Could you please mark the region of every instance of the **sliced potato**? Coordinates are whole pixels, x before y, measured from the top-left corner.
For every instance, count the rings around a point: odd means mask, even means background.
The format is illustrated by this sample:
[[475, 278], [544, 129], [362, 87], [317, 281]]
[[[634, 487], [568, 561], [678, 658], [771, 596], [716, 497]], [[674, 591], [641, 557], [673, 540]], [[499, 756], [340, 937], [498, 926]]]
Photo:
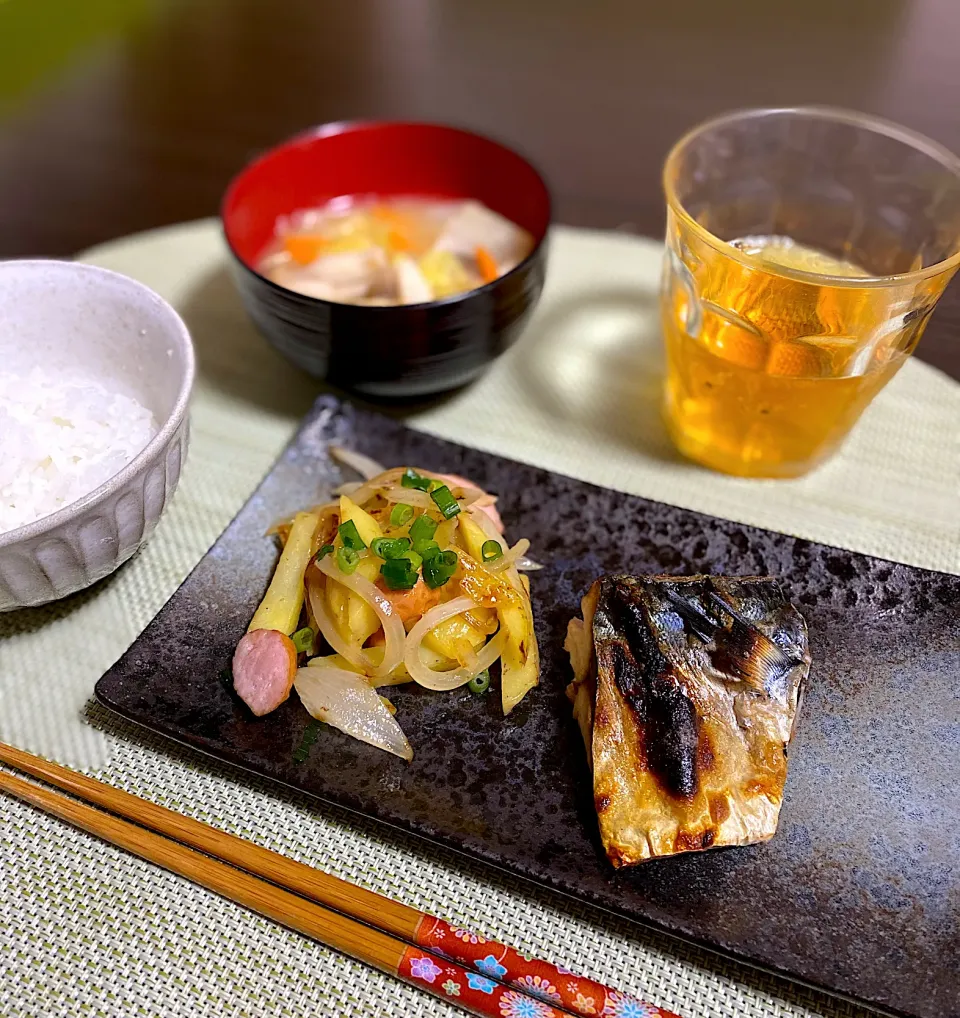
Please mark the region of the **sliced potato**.
[[422, 644], [447, 658], [458, 660], [463, 656], [459, 649], [462, 642], [466, 642], [469, 649], [475, 652], [485, 643], [487, 634], [474, 626], [462, 614], [447, 619], [425, 635]]
[[490, 572], [467, 552], [460, 555], [461, 568], [460, 585], [463, 592], [482, 606], [495, 606], [500, 618], [504, 638], [501, 661], [501, 694], [504, 713], [508, 713], [539, 680], [539, 653], [533, 626], [532, 611], [525, 589], [519, 579], [515, 587], [510, 577]]
[[274, 629], [289, 636], [296, 630], [304, 600], [304, 573], [311, 557], [313, 536], [319, 520], [319, 513], [298, 513], [293, 522], [269, 587], [248, 628], [248, 632], [260, 629]]
[[368, 547], [374, 538], [383, 537], [383, 532], [376, 520], [346, 495], [340, 495], [340, 516], [341, 524], [348, 521], [353, 521], [356, 526], [361, 538]]
[[[361, 646], [380, 628], [380, 622], [373, 608], [362, 598], [341, 584], [327, 577], [325, 583], [326, 600], [335, 623], [344, 639]], [[355, 572], [374, 583], [379, 572], [379, 560], [371, 555], [359, 561]]]
[[468, 513], [460, 513], [461, 518], [459, 530], [461, 540], [469, 555], [477, 561], [482, 563], [482, 545], [488, 538], [480, 526], [471, 519]]
[[539, 650], [533, 626], [532, 609], [528, 601], [524, 598], [525, 636], [517, 646], [509, 639], [505, 645], [511, 652], [509, 656], [505, 653], [502, 660], [501, 695], [504, 714], [508, 713], [539, 681]]
[[[351, 638], [362, 646], [380, 627], [380, 621], [376, 613], [366, 600], [351, 591], [349, 592], [347, 620]], [[380, 561], [376, 558], [372, 556], [361, 560], [358, 564], [356, 572], [371, 582], [375, 582], [380, 570]]]
[[324, 581], [324, 594], [333, 622], [343, 639], [349, 639], [348, 608], [350, 591], [341, 584], [325, 576]]

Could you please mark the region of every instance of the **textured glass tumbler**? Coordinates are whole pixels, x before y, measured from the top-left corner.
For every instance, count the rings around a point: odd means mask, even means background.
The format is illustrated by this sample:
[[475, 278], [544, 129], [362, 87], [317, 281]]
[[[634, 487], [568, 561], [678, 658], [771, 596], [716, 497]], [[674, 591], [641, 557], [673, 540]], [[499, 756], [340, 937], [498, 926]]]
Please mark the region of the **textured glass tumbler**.
[[840, 110], [802, 108], [738, 112], [703, 124], [676, 143], [665, 164], [664, 181], [668, 211], [661, 300], [667, 357], [665, 416], [673, 440], [683, 455], [720, 471], [744, 476], [791, 477], [802, 475], [833, 454], [875, 395], [911, 354], [941, 293], [960, 263], [960, 159], [935, 143], [887, 122]]

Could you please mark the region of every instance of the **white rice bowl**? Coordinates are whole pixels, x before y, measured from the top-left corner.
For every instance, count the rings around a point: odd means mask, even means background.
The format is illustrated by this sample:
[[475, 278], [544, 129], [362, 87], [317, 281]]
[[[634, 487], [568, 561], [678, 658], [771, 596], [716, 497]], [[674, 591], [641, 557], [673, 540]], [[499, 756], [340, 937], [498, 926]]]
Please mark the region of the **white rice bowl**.
[[110, 390], [90, 378], [55, 379], [38, 367], [26, 375], [0, 373], [0, 533], [18, 528], [55, 512], [97, 489], [130, 462], [158, 431], [153, 414], [133, 398]]
[[133, 555], [152, 533], [177, 486], [187, 446], [189, 400], [196, 366], [189, 333], [174, 309], [149, 288], [120, 274], [82, 263], [28, 260], [0, 262], [0, 612], [47, 603], [96, 583]]

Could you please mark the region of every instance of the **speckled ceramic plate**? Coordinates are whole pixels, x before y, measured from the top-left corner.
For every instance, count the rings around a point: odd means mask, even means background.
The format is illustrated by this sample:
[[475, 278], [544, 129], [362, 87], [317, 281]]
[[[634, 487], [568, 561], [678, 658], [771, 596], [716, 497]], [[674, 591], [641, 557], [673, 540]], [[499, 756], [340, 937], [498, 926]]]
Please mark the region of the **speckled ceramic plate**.
[[[140, 638], [96, 686], [100, 701], [129, 719], [235, 764], [464, 852], [591, 903], [792, 977], [903, 1015], [937, 1018], [960, 1015], [960, 867], [957, 834], [960, 824], [960, 578], [923, 571], [631, 497], [438, 440], [323, 396], [258, 491]], [[542, 659], [542, 684], [505, 720], [495, 697], [398, 687], [390, 693], [416, 755], [411, 765], [323, 726], [305, 761], [295, 760], [309, 718], [295, 696], [265, 719], [253, 719], [222, 677], [270, 576], [278, 553], [263, 532], [274, 519], [315, 500], [344, 477], [325, 453], [331, 439], [392, 465], [409, 462], [467, 476], [496, 494], [510, 536], [528, 536], [544, 568], [530, 577]], [[689, 854], [615, 873], [600, 848], [585, 753], [563, 691], [571, 675], [561, 646], [566, 625], [591, 581], [609, 571], [777, 575], [807, 618], [814, 663], [795, 743], [778, 835], [766, 845]]]

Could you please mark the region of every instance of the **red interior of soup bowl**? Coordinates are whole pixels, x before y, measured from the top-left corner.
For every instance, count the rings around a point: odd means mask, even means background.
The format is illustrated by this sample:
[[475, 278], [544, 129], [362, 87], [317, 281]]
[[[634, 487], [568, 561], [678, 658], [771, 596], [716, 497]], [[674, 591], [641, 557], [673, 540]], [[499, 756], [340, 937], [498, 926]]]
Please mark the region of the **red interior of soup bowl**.
[[522, 157], [494, 141], [466, 131], [441, 125], [383, 122], [363, 122], [327, 125], [294, 137], [253, 162], [233, 180], [223, 200], [222, 215], [227, 240], [237, 257], [254, 270], [259, 257], [272, 237], [277, 217], [297, 210], [320, 206], [333, 198], [347, 195], [416, 196], [447, 198], [474, 198], [526, 229], [538, 244], [546, 234], [550, 217], [550, 198], [545, 184], [538, 172]]

